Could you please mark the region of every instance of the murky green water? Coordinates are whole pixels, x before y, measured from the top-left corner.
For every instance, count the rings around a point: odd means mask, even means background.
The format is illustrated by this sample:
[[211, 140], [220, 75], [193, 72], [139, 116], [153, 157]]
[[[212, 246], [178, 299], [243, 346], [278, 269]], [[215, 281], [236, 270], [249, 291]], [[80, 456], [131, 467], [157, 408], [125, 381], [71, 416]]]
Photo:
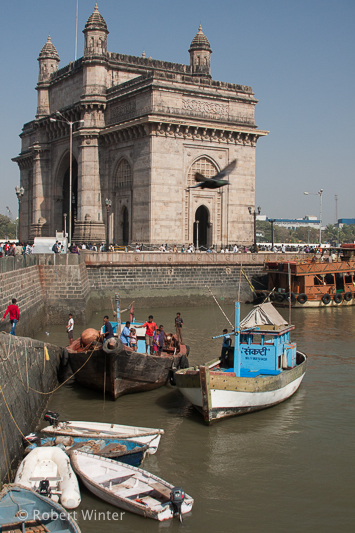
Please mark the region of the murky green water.
[[[165, 432], [157, 454], [146, 459], [142, 467], [186, 490], [195, 500], [193, 511], [181, 525], [177, 520], [160, 523], [127, 513], [119, 520], [103, 520], [99, 513], [111, 513], [118, 510], [93, 496], [82, 486], [82, 504], [76, 514], [83, 533], [95, 532], [103, 530], [127, 533], [159, 531], [168, 528], [170, 532], [180, 531], [197, 533], [216, 532], [261, 533], [294, 532], [301, 533], [354, 532], [355, 523], [355, 307], [342, 309], [294, 310], [292, 318], [297, 330], [292, 334], [300, 349], [309, 355], [308, 371], [299, 391], [288, 401], [267, 410], [219, 422], [209, 428], [204, 425], [201, 417], [175, 388], [170, 385], [154, 391], [124, 396], [115, 401], [104, 400], [103, 395], [70, 383], [55, 393], [49, 407], [58, 411], [63, 419], [102, 421], [163, 428]], [[136, 319], [145, 319], [151, 311], [157, 323], [172, 331], [176, 311], [180, 311], [184, 320], [184, 341], [191, 346], [190, 364], [200, 364], [220, 353], [221, 339], [212, 341], [211, 337], [220, 333], [228, 324], [216, 306], [187, 308], [159, 308], [140, 311], [136, 301]], [[48, 326], [37, 338], [65, 346], [67, 337], [64, 326]], [[112, 310], [95, 313], [88, 327], [100, 327], [104, 314], [112, 315]], [[96, 519], [84, 519], [84, 510], [96, 511]], [[234, 311], [232, 306], [225, 306], [226, 315], [233, 321]], [[251, 306], [242, 306], [242, 317], [250, 310]], [[83, 328], [76, 326], [74, 336], [78, 336]]]

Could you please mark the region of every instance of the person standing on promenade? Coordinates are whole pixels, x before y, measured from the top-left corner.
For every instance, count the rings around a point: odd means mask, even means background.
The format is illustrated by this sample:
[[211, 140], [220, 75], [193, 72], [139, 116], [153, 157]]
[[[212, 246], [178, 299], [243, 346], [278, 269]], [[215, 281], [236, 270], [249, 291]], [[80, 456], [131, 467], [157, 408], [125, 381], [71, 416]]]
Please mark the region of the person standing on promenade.
[[179, 312], [176, 315], [175, 322], [175, 326], [176, 330], [177, 340], [180, 342], [178, 343], [182, 343], [182, 330], [183, 320]]
[[73, 315], [70, 313], [68, 316], [68, 324], [66, 327], [68, 335], [68, 337], [70, 345], [73, 343], [73, 334], [74, 324]]
[[153, 317], [151, 314], [148, 318], [148, 321], [143, 324], [142, 327], [146, 327], [145, 338], [146, 349], [146, 353], [148, 353], [148, 345], [150, 348], [150, 355], [154, 354], [153, 353], [153, 342], [154, 332], [156, 331], [157, 327], [156, 323], [154, 322], [153, 321]]
[[5, 313], [2, 319], [2, 323], [4, 321], [7, 314], [9, 313], [10, 321], [12, 325], [12, 328], [10, 332], [11, 335], [15, 336], [15, 330], [17, 322], [20, 320], [20, 312], [18, 306], [16, 305], [17, 301], [15, 297], [12, 300], [12, 304], [10, 304], [7, 308]]

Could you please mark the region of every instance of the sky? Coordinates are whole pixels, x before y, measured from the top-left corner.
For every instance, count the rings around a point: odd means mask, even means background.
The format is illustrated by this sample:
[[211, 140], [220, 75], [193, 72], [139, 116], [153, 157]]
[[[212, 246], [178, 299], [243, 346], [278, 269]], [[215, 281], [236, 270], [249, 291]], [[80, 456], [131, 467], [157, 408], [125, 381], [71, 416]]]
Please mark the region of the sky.
[[[259, 102], [256, 107], [256, 125], [270, 134], [258, 140], [256, 151], [256, 206], [261, 206], [261, 213], [271, 218], [301, 218], [306, 215], [319, 216], [321, 199], [317, 193], [322, 188], [322, 219], [325, 225], [336, 221], [336, 194], [338, 198], [338, 218], [355, 218], [354, 185], [355, 155], [353, 132], [355, 113], [354, 94], [355, 0], [218, 0], [129, 0], [98, 0], [98, 7], [108, 26], [108, 51], [140, 56], [143, 51], [154, 59], [189, 64], [189, 46], [198, 29], [200, 22], [213, 50], [211, 61], [212, 78], [216, 80], [251, 86]], [[17, 200], [14, 187], [19, 184], [19, 167], [10, 160], [21, 152], [20, 135], [24, 123], [35, 119], [37, 100], [38, 56], [49, 34], [60, 56], [59, 69], [74, 60], [76, 0], [2, 0], [0, 54], [1, 68], [0, 87], [2, 104], [0, 114], [0, 213], [17, 216]], [[78, 58], [83, 55], [84, 36], [82, 31], [95, 6], [95, 0], [79, 0], [78, 31]], [[306, 196], [304, 191], [316, 194]]]

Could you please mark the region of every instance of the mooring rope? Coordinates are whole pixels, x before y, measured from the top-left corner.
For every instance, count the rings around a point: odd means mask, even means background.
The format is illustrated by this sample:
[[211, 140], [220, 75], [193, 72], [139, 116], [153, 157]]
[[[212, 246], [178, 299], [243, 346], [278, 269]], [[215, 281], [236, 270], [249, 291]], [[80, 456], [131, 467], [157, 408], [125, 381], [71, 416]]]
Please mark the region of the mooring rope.
[[208, 289], [216, 303], [222, 313], [232, 328], [234, 328], [233, 324], [232, 323], [227, 316], [223, 310], [215, 297], [212, 292], [210, 288], [206, 285], [204, 286]]

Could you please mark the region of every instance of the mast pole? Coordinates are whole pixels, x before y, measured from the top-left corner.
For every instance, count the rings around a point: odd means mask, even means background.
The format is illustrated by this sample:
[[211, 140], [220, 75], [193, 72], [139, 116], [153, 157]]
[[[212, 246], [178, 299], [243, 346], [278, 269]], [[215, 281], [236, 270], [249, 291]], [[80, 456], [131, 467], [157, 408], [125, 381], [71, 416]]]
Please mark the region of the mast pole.
[[239, 331], [240, 323], [240, 304], [239, 302], [235, 302], [235, 335], [234, 358], [234, 371], [237, 377], [240, 377], [241, 364], [240, 347], [240, 329]]

